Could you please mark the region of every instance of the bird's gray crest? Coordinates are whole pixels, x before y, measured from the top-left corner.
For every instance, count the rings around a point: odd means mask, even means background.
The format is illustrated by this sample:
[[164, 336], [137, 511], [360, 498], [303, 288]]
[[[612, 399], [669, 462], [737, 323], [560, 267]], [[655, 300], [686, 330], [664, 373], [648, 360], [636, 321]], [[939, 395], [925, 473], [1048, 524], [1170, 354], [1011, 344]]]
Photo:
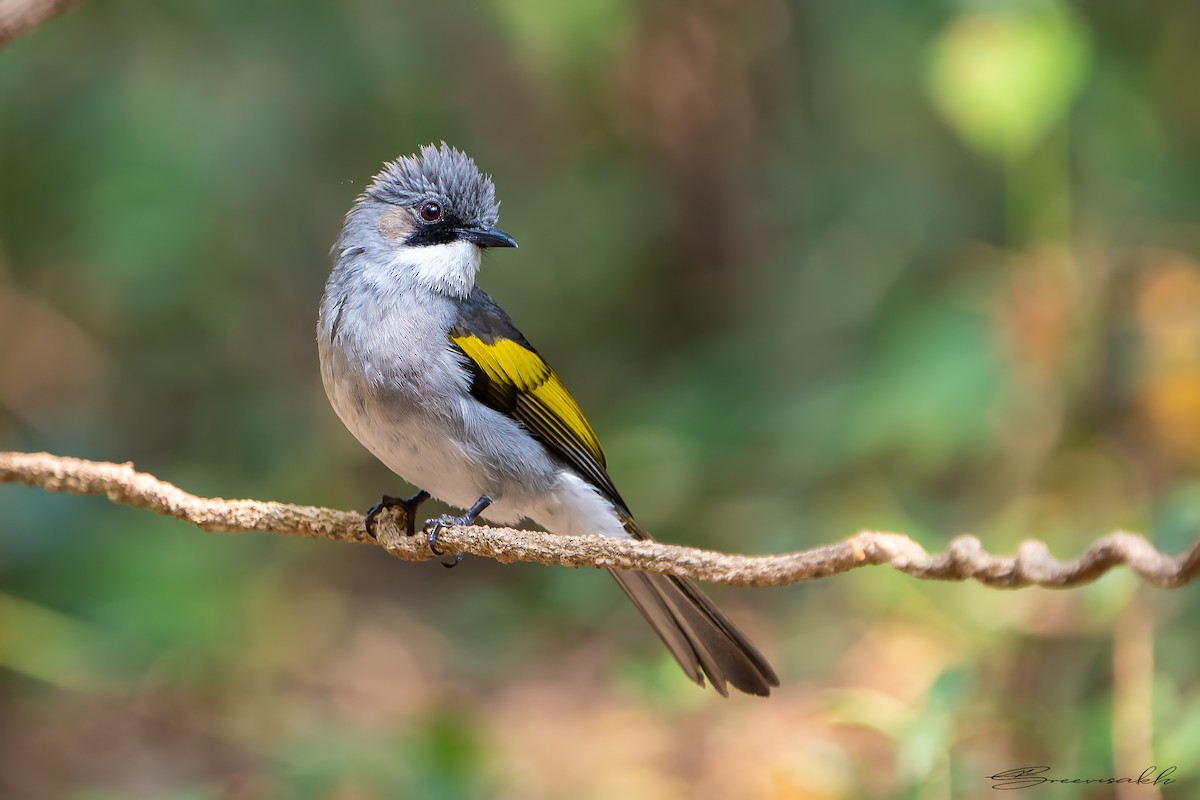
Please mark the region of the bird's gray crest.
[[366, 195], [381, 202], [397, 205], [413, 205], [427, 199], [439, 200], [462, 220], [488, 227], [495, 225], [498, 219], [498, 205], [495, 200], [495, 189], [490, 177], [483, 175], [469, 156], [443, 142], [440, 148], [430, 145], [422, 147], [419, 155], [401, 157], [385, 164], [366, 191]]

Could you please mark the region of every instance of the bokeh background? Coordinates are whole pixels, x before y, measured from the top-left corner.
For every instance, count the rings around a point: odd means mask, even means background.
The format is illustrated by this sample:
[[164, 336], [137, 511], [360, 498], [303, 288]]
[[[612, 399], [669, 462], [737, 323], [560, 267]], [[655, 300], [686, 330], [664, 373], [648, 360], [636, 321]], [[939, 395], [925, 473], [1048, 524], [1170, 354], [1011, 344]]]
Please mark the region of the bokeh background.
[[[564, 376], [605, 443], [614, 479], [647, 528], [664, 540], [739, 552], [783, 552], [835, 541], [866, 528], [904, 531], [933, 550], [966, 531], [1001, 553], [1032, 536], [1068, 558], [1111, 529], [1140, 530], [1169, 553], [1188, 545], [1200, 521], [1200, 92], [1200, 6], [1192, 2], [879, 2], [495, 0], [474, 3], [90, 0], [0, 51], [0, 448], [127, 461], [196, 493], [361, 509], [405, 487], [358, 446], [328, 407], [317, 375], [315, 313], [342, 215], [383, 161], [441, 139], [467, 150], [497, 181], [504, 226], [522, 249], [489, 255], [480, 279]], [[878, 567], [783, 590], [711, 589], [779, 667], [784, 686], [771, 699], [721, 698], [690, 685], [605, 574], [471, 559], [456, 570], [400, 562], [373, 548], [254, 535], [222, 536], [100, 500], [0, 486], [0, 795], [17, 798], [858, 798], [994, 797], [989, 774], [1043, 764], [1057, 777], [1135, 777], [1150, 765], [1179, 767], [1162, 797], [1200, 793], [1200, 688], [1196, 668], [1198, 589], [1144, 590], [1125, 570], [1065, 593], [926, 583]], [[1157, 797], [1153, 787], [1041, 786], [1039, 798]]]

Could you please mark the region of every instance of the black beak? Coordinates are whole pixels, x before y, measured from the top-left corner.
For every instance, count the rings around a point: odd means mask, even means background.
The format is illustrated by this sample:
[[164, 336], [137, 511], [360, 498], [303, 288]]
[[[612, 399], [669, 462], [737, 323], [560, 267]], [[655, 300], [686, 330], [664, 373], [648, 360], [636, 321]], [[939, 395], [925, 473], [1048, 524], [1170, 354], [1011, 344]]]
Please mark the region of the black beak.
[[462, 228], [458, 229], [459, 238], [473, 243], [482, 248], [501, 247], [518, 247], [517, 242], [508, 234], [494, 227], [486, 228]]

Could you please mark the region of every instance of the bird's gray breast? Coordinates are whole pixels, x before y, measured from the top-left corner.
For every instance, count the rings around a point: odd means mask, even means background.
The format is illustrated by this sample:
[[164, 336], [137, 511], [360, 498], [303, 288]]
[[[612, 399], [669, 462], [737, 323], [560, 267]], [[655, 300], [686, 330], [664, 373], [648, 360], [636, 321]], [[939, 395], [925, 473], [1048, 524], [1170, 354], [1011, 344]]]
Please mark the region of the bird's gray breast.
[[450, 344], [449, 333], [458, 316], [458, 300], [418, 287], [393, 284], [384, 289], [366, 280], [339, 280], [336, 270], [327, 287], [318, 324], [318, 338], [323, 382], [333, 408], [356, 438], [389, 468], [414, 485], [455, 506], [468, 507], [483, 495], [515, 502], [527, 495], [541, 495], [557, 482], [557, 467], [545, 449], [512, 419], [483, 405], [470, 394], [471, 378], [464, 355]]
[[333, 408], [349, 429], [379, 460], [402, 476], [415, 483], [432, 450], [454, 440], [462, 424], [456, 421], [452, 400], [468, 392], [469, 376], [450, 348], [447, 335], [456, 314], [452, 300], [395, 286], [379, 287], [366, 280], [338, 281], [334, 276], [327, 287], [319, 320], [318, 339], [323, 383]]

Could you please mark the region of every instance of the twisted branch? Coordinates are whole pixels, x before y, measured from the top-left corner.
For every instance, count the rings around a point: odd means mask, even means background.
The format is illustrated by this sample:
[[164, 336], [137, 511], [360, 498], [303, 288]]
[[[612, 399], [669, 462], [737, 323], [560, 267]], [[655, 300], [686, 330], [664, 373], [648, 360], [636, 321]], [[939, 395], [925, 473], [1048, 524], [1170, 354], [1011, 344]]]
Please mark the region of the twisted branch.
[[[1076, 561], [1057, 562], [1042, 541], [1024, 541], [1015, 558], [990, 555], [975, 536], [956, 536], [945, 553], [932, 555], [903, 534], [864, 531], [843, 542], [794, 553], [762, 556], [731, 555], [653, 542], [612, 539], [598, 536], [564, 536], [505, 528], [475, 526], [447, 528], [438, 535], [442, 547], [505, 562], [523, 561], [570, 566], [609, 567], [675, 575], [737, 586], [779, 586], [842, 573], [862, 566], [885, 564], [917, 578], [935, 580], [975, 580], [992, 587], [1015, 588], [1033, 585], [1063, 589], [1091, 582], [1118, 564], [1126, 564], [1147, 582], [1163, 588], [1180, 587], [1200, 573], [1200, 538], [1176, 558], [1159, 553], [1142, 535], [1120, 532], [1101, 538]], [[367, 535], [361, 513], [264, 501], [196, 497], [127, 464], [102, 463], [38, 453], [0, 452], [0, 483], [21, 483], [57, 492], [104, 495], [115, 503], [150, 509], [209, 531], [236, 532], [257, 531], [338, 541], [380, 544], [399, 559], [418, 561], [433, 558], [423, 537], [405, 537], [405, 513], [399, 508], [380, 518], [378, 543]]]
[[29, 33], [51, 17], [77, 4], [83, 0], [0, 0], [0, 47], [25, 34]]

